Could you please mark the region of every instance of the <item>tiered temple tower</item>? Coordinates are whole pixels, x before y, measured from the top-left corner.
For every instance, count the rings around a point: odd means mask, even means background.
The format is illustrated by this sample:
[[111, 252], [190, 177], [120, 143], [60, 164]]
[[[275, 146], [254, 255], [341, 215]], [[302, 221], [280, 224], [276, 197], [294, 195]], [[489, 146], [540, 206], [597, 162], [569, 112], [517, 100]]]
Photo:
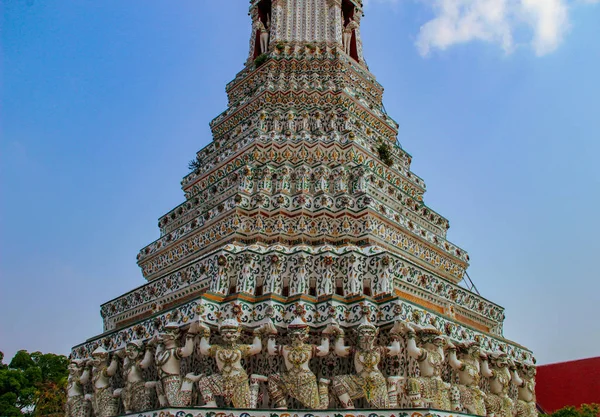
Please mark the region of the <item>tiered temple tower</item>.
[[[504, 309], [460, 285], [470, 260], [466, 251], [447, 240], [448, 220], [424, 204], [425, 182], [411, 171], [411, 156], [398, 145], [398, 125], [382, 108], [383, 89], [370, 72], [363, 57], [360, 25], [363, 14], [361, 0], [253, 0], [250, 7], [252, 26], [249, 55], [244, 69], [227, 86], [228, 108], [210, 123], [214, 141], [198, 152], [191, 171], [181, 182], [186, 200], [159, 219], [160, 237], [141, 250], [136, 258], [147, 283], [101, 306], [105, 332], [73, 348], [72, 357], [83, 360], [99, 349], [115, 353], [134, 340], [140, 345], [176, 322], [182, 331], [198, 321], [214, 331], [226, 320], [238, 320], [248, 341], [251, 332], [269, 322], [284, 336], [288, 325], [297, 317], [309, 326], [312, 338], [332, 324], [346, 331], [346, 344], [356, 344], [356, 328], [361, 322], [378, 326], [381, 346], [389, 341], [388, 331], [395, 322], [411, 323], [417, 331], [427, 329], [462, 347], [475, 343], [490, 357], [507, 357], [511, 366], [532, 364], [531, 351], [503, 337]], [[409, 407], [417, 389], [408, 378], [424, 376], [418, 360], [410, 355], [410, 339], [399, 337], [400, 355], [381, 362], [380, 368], [386, 376], [400, 376], [398, 406]], [[318, 378], [331, 379], [340, 373], [353, 374], [353, 360], [331, 354], [311, 360], [311, 368]], [[269, 375], [281, 372], [282, 362], [262, 353], [244, 363], [247, 373]], [[213, 360], [197, 350], [182, 361], [183, 373], [218, 373]], [[451, 384], [458, 383], [459, 375], [449, 363], [444, 365], [442, 379]], [[258, 407], [272, 407], [264, 385]], [[508, 395], [517, 405], [521, 387], [510, 387]], [[158, 379], [153, 365], [144, 371], [146, 379]], [[484, 392], [494, 382], [484, 378], [479, 385]], [[332, 392], [328, 408], [341, 408]], [[111, 388], [118, 389], [124, 382], [114, 377]], [[195, 393], [191, 405], [202, 406], [202, 400]]]

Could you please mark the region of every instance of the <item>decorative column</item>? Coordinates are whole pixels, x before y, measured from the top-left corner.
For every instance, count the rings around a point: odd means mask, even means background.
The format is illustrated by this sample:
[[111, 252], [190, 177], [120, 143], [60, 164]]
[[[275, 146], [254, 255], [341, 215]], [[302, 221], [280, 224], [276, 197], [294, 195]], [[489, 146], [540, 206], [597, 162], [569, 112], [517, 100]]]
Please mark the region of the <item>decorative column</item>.
[[328, 7], [327, 32], [328, 41], [335, 42], [338, 46], [342, 47], [342, 29], [343, 25], [342, 18], [342, 10], [341, 6], [342, 2], [341, 0], [328, 0], [327, 3]]
[[322, 262], [322, 272], [317, 278], [317, 296], [320, 297], [326, 295], [330, 295], [334, 294], [335, 287], [334, 286], [334, 281], [335, 277], [334, 270], [334, 261], [333, 257], [329, 256], [325, 256], [321, 258]]
[[363, 13], [362, 9], [356, 8], [354, 16], [354, 20], [358, 25], [354, 32], [355, 32], [356, 44], [358, 59], [361, 64], [366, 65], [363, 54], [363, 49], [361, 33], [360, 28], [361, 20], [363, 16]]
[[263, 285], [263, 294], [267, 294], [272, 293], [281, 295], [282, 289], [282, 277], [281, 275], [283, 267], [283, 260], [276, 254], [272, 254], [269, 259], [270, 265], [270, 273], [265, 277], [265, 281]]
[[277, 175], [276, 190], [278, 193], [289, 194], [291, 190], [291, 173], [289, 168], [284, 166], [279, 171]]
[[253, 64], [255, 54], [256, 40], [257, 35], [256, 24], [259, 18], [258, 11], [257, 7], [255, 7], [250, 11], [251, 19], [252, 17], [251, 33], [249, 47], [249, 52], [248, 59], [246, 65], [250, 65]]
[[272, 0], [271, 9], [271, 13], [270, 42], [270, 50], [272, 45], [283, 40], [285, 36], [285, 10], [287, 6], [287, 0]]
[[299, 255], [296, 259], [297, 267], [295, 268], [295, 272], [291, 274], [291, 278], [289, 286], [289, 296], [301, 294], [307, 294], [309, 289], [307, 272], [306, 265], [307, 260], [305, 256]]
[[315, 171], [315, 181], [314, 186], [315, 194], [325, 193], [328, 192], [328, 183], [327, 179], [329, 175], [327, 168], [323, 166], [319, 166]]
[[256, 287], [256, 280], [254, 268], [254, 257], [248, 253], [243, 255], [241, 272], [238, 281], [238, 286], [237, 291], [241, 293], [254, 294]]
[[238, 190], [247, 194], [251, 194], [253, 190], [253, 178], [252, 169], [250, 166], [246, 166], [241, 169], [239, 177], [240, 181]]
[[373, 294], [374, 296], [386, 294], [391, 294], [393, 291], [393, 275], [391, 271], [393, 266], [393, 260], [387, 255], [383, 255], [379, 260], [380, 267], [377, 274], [375, 276], [373, 282]]
[[345, 296], [350, 296], [362, 294], [362, 286], [360, 278], [360, 258], [352, 254], [346, 258], [347, 265], [347, 269], [346, 276], [344, 279], [344, 288]]
[[217, 259], [217, 267], [211, 281], [210, 287], [210, 291], [219, 294], [226, 295], [229, 290], [229, 279], [227, 275], [228, 265], [228, 261], [225, 255], [219, 255]]

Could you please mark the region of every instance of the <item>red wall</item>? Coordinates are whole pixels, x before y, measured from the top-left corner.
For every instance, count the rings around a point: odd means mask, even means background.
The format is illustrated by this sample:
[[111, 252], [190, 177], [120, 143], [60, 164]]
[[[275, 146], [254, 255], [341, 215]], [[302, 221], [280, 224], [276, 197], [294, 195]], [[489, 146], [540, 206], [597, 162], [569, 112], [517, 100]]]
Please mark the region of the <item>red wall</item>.
[[537, 402], [545, 412], [550, 413], [566, 406], [573, 406], [578, 407], [582, 404], [600, 403], [600, 357], [587, 359], [540, 366], [537, 368], [536, 389]]

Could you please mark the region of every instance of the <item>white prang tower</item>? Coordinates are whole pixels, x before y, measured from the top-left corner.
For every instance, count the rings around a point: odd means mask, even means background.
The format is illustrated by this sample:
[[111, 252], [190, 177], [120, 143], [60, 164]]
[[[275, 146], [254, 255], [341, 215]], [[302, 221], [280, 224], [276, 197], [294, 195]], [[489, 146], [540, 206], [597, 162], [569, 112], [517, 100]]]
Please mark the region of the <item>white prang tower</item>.
[[[69, 416], [83, 416], [93, 409], [96, 417], [106, 417], [133, 412], [141, 416], [176, 415], [209, 416], [221, 413], [273, 417], [286, 414], [275, 406], [304, 409], [311, 400], [316, 409], [294, 413], [323, 417], [333, 414], [325, 409], [378, 408], [377, 416], [410, 414], [425, 415], [432, 409], [441, 416], [463, 412], [498, 417], [535, 416], [533, 353], [503, 337], [504, 309], [461, 285], [469, 260], [467, 252], [447, 240], [448, 220], [424, 204], [425, 182], [411, 171], [411, 156], [398, 145], [398, 125], [382, 108], [383, 89], [365, 63], [361, 38], [362, 1], [358, 0], [251, 0], [252, 25], [249, 55], [244, 69], [227, 86], [228, 108], [210, 123], [214, 141], [198, 152], [181, 184], [186, 200], [159, 219], [160, 237], [139, 252], [137, 259], [147, 283], [101, 306], [104, 332], [72, 349], [73, 359], [95, 358], [90, 362], [75, 362], [69, 398]], [[227, 344], [228, 331], [238, 334], [247, 345]], [[294, 345], [294, 332], [305, 335], [303, 345]], [[92, 394], [85, 401], [78, 392]], [[212, 411], [193, 407], [216, 406]]]

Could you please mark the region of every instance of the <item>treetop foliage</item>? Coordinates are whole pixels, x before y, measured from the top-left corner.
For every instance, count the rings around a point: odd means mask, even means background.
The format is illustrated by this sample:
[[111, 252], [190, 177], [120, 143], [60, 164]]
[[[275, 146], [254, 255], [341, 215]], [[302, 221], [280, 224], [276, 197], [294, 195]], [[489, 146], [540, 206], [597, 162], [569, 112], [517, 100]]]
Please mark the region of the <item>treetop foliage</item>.
[[69, 359], [65, 356], [50, 353], [46, 354], [39, 352], [28, 353], [25, 349], [17, 352], [9, 364], [4, 364], [4, 354], [0, 351], [0, 416], [29, 416], [33, 417], [44, 416], [61, 413], [64, 407], [65, 397], [64, 389], [67, 383]]
[[540, 417], [600, 417], [600, 404], [593, 403], [591, 404], [584, 404], [577, 408], [572, 406], [568, 406], [554, 412], [554, 413], [546, 415], [540, 414]]

